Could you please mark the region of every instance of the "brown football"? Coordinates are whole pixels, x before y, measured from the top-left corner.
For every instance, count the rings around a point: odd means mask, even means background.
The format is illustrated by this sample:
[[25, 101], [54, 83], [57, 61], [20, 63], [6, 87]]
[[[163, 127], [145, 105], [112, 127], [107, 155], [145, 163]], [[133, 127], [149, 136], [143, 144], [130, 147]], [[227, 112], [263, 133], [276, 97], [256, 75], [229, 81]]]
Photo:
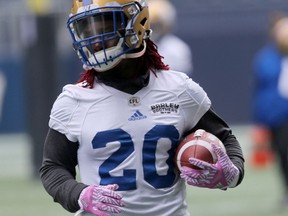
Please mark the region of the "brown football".
[[209, 163], [213, 164], [217, 162], [217, 157], [213, 150], [211, 145], [212, 143], [217, 145], [221, 147], [225, 152], [226, 150], [222, 142], [216, 136], [211, 133], [204, 131], [206, 130], [199, 129], [193, 133], [186, 136], [180, 143], [176, 151], [175, 158], [178, 169], [179, 169], [183, 166], [192, 167], [190, 168], [197, 169], [201, 169], [189, 163], [189, 158], [193, 157], [194, 158], [205, 161]]

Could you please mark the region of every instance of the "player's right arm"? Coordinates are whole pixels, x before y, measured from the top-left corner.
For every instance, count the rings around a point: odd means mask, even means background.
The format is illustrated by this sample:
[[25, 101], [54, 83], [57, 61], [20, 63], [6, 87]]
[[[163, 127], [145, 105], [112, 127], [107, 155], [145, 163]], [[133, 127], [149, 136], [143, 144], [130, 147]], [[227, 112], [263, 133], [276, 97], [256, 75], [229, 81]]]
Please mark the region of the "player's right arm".
[[81, 107], [80, 104], [78, 95], [82, 95], [87, 92], [81, 87], [73, 85], [66, 85], [53, 105], [50, 116], [49, 125], [50, 128], [47, 135], [44, 146], [43, 159], [42, 165], [40, 169], [40, 175], [45, 189], [53, 198], [55, 202], [57, 202], [70, 212], [75, 212], [80, 209], [101, 216], [109, 215], [105, 212], [112, 212], [116, 213], [121, 212], [119, 208], [123, 205], [122, 198], [123, 197], [116, 192], [118, 185], [107, 185], [103, 186], [97, 185], [86, 185], [76, 181], [76, 167], [78, 164], [77, 152], [79, 147], [78, 138], [80, 136], [81, 124], [85, 115], [85, 108]]
[[53, 197], [54, 201], [59, 203], [67, 210], [71, 212], [75, 212], [80, 209], [78, 202], [79, 195], [83, 189], [87, 187], [87, 185], [80, 183], [75, 180], [76, 176], [77, 156], [78, 143], [69, 141], [66, 136], [53, 129], [49, 129], [45, 142], [44, 146], [43, 159], [42, 165], [40, 169], [40, 174], [43, 185], [47, 192]]
[[80, 209], [100, 216], [109, 216], [108, 212], [120, 213], [121, 209], [120, 209], [124, 204], [122, 200], [122, 196], [115, 191], [118, 189], [118, 185], [108, 185], [104, 186], [94, 185], [89, 186], [75, 181], [76, 175], [77, 155], [78, 143], [71, 142], [66, 137], [66, 136], [50, 128], [45, 142], [44, 149], [43, 162], [40, 171], [41, 179], [46, 190], [53, 198], [55, 202], [60, 203], [64, 208], [70, 212], [75, 212]]

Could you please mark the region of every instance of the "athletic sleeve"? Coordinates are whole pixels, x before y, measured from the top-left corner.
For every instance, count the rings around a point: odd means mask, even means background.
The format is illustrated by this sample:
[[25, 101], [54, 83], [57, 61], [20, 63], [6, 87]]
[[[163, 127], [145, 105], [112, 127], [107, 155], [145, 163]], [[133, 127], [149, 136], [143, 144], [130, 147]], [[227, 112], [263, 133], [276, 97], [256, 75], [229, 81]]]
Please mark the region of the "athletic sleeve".
[[181, 107], [184, 112], [183, 113], [185, 121], [185, 126], [186, 130], [191, 130], [209, 109], [211, 105], [211, 102], [207, 94], [200, 85], [195, 82], [191, 79], [186, 76], [185, 82], [185, 91], [182, 92], [179, 96], [179, 98], [181, 102]]
[[66, 136], [53, 129], [49, 129], [45, 142], [44, 146], [43, 159], [42, 165], [40, 169], [40, 175], [42, 183], [47, 192], [53, 197], [54, 201], [60, 204], [67, 210], [70, 212], [76, 212], [80, 208], [78, 204], [78, 199], [81, 192], [87, 185], [79, 183], [75, 180], [76, 176], [77, 157], [78, 143], [69, 141]]
[[78, 136], [80, 133], [81, 128], [80, 127], [82, 118], [77, 110], [78, 110], [79, 106], [79, 102], [76, 88], [77, 88], [77, 86], [71, 85], [67, 85], [63, 88], [63, 92], [59, 95], [57, 99], [53, 105], [50, 116], [49, 125], [49, 127], [65, 135], [69, 140], [73, 142], [77, 142], [78, 138]]
[[223, 143], [226, 149], [227, 153], [229, 157], [233, 163], [239, 170], [240, 172], [238, 181], [236, 185], [239, 185], [242, 181], [244, 177], [244, 162], [245, 162], [242, 150], [240, 145], [238, 141], [234, 135], [233, 136], [232, 131], [227, 124], [220, 116], [216, 114], [212, 107], [203, 115], [203, 116], [199, 121], [197, 124], [189, 133], [192, 131], [196, 131], [198, 129], [203, 129], [213, 134], [219, 138]]

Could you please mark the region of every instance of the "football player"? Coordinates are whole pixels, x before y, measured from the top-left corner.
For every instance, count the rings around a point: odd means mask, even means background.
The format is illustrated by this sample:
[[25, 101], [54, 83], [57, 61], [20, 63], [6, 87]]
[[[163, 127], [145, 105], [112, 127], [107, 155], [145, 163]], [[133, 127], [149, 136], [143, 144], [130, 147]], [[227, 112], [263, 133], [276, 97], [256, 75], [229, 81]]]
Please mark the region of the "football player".
[[[193, 71], [193, 58], [192, 51], [190, 47], [186, 42], [173, 33], [176, 29], [176, 22], [178, 18], [177, 12], [173, 4], [168, 0], [148, 0], [150, 21], [151, 23], [151, 28], [153, 32], [151, 38], [158, 48], [158, 52], [164, 57], [164, 62], [168, 64], [170, 69], [186, 73], [190, 77], [192, 77]], [[175, 47], [177, 47], [177, 51], [175, 51]], [[161, 8], [161, 10], [158, 9]]]
[[[170, 71], [168, 66], [164, 64], [155, 44], [150, 39], [151, 34], [148, 8], [146, 0], [74, 0], [71, 13], [67, 25], [72, 37], [74, 47], [84, 65], [86, 70], [77, 84], [66, 85], [54, 104], [50, 114], [49, 129], [45, 143], [43, 162], [40, 172], [43, 184], [48, 193], [67, 210], [81, 216], [114, 216], [118, 215], [133, 216], [149, 215], [166, 216], [190, 216], [185, 199], [185, 190], [186, 184], [202, 187], [226, 189], [240, 185], [244, 175], [244, 160], [240, 145], [228, 126], [212, 109], [210, 100], [204, 90], [184, 73]], [[200, 128], [215, 134], [225, 145], [227, 154], [217, 148], [218, 161], [215, 165], [191, 159], [190, 163], [200, 166], [204, 170], [196, 170], [185, 168], [178, 173], [174, 159], [175, 151], [182, 137]], [[76, 178], [76, 169], [78, 165], [80, 179]]]

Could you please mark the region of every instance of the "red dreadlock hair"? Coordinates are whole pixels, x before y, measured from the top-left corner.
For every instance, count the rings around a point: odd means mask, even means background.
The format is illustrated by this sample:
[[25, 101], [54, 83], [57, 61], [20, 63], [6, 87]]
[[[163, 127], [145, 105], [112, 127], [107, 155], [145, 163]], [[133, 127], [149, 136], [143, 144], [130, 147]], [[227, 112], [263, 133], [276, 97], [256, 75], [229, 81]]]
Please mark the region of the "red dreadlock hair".
[[[142, 62], [143, 66], [147, 68], [147, 70], [151, 70], [157, 77], [156, 72], [160, 70], [169, 70], [169, 66], [162, 61], [163, 57], [158, 52], [158, 48], [156, 44], [152, 41], [149, 39], [146, 40], [146, 46], [147, 44], [146, 50], [144, 54], [141, 58], [140, 61]], [[95, 77], [97, 72], [93, 69], [84, 72], [80, 74], [81, 78], [76, 82], [79, 83], [83, 82], [85, 83], [84, 87], [93, 88], [94, 84]]]

